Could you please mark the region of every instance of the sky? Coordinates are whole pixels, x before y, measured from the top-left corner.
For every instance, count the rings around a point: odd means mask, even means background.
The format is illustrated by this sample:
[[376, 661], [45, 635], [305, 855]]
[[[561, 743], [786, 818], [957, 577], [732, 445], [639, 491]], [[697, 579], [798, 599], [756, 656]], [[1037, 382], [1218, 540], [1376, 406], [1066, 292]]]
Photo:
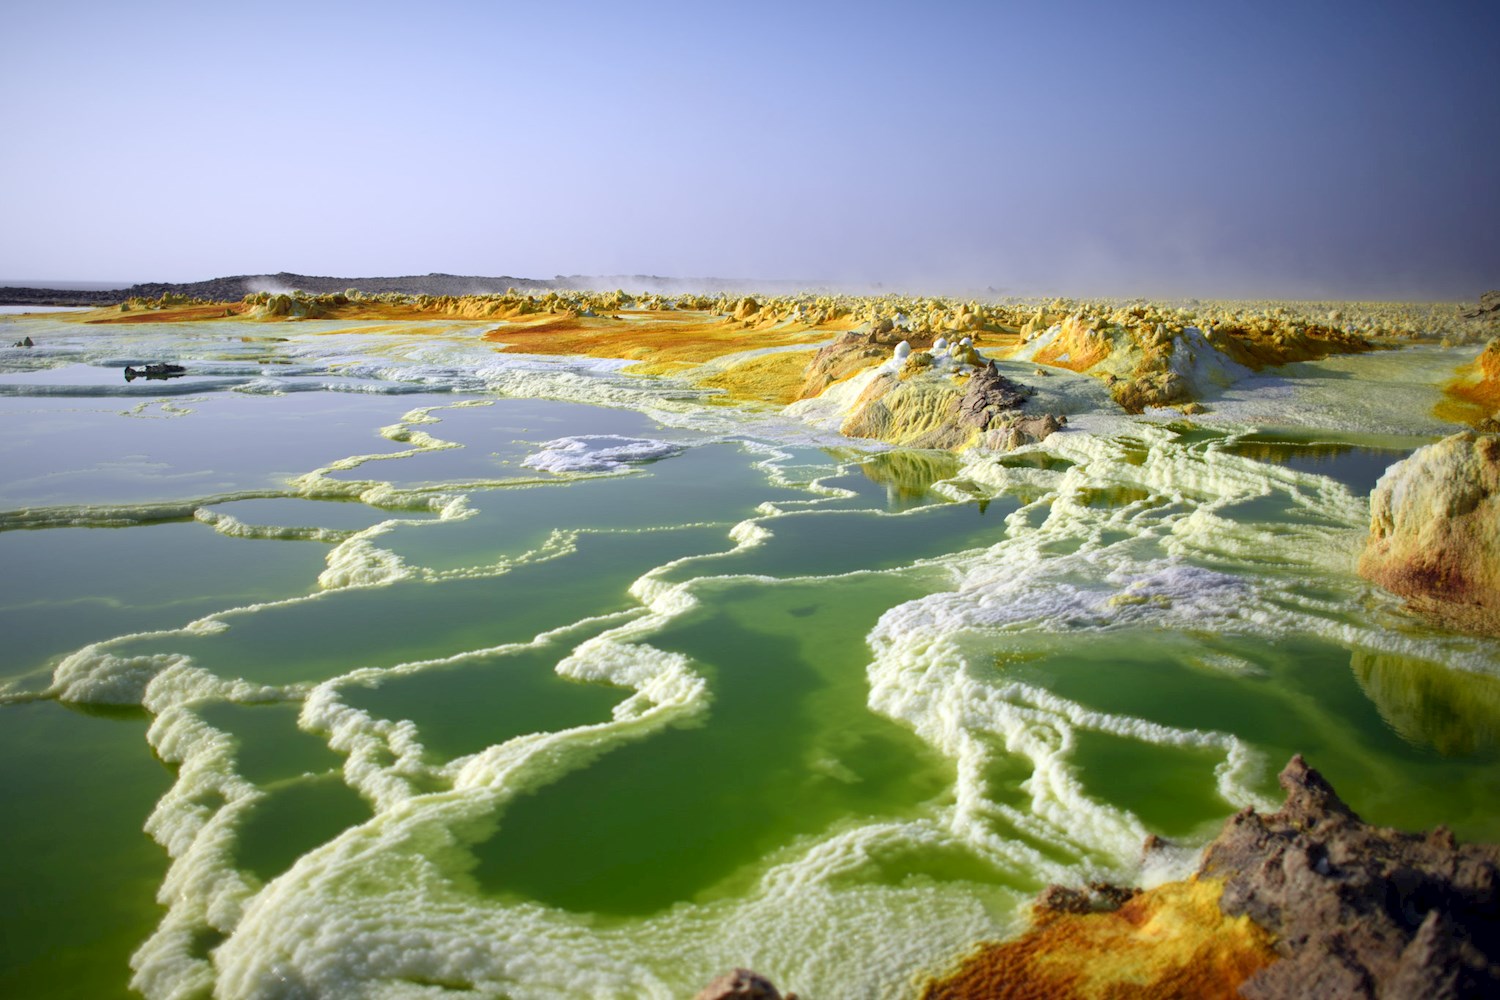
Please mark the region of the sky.
[[233, 4], [8, 0], [0, 62], [0, 279], [179, 281], [279, 271], [352, 277], [440, 272], [487, 275], [652, 274], [875, 284], [894, 290], [1079, 295], [1473, 300], [1500, 281], [1500, 2], [1198, 0], [1190, 3], [815, 3], [366, 2]]

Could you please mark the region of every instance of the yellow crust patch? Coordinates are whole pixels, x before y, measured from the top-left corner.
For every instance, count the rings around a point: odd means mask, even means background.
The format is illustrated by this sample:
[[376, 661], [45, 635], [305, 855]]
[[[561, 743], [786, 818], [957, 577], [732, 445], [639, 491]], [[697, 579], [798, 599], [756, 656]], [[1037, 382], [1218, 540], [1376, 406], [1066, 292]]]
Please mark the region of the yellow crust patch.
[[1034, 358], [1036, 362], [1064, 368], [1079, 372], [1085, 372], [1107, 358], [1111, 352], [1111, 344], [1106, 336], [1091, 329], [1076, 317], [1070, 317], [1063, 322], [1056, 338], [1037, 353]]
[[811, 354], [809, 350], [781, 352], [754, 357], [699, 379], [699, 385], [723, 389], [727, 398], [737, 401], [755, 401], [784, 406], [797, 400]]
[[1487, 418], [1500, 413], [1500, 338], [1490, 342], [1474, 361], [1459, 368], [1457, 376], [1444, 387], [1445, 398], [1435, 405], [1433, 414], [1440, 419], [1476, 426]]
[[1000, 1000], [1004, 998], [1049, 998], [1091, 1000], [1170, 997], [1233, 998], [1244, 980], [1276, 959], [1269, 934], [1245, 916], [1230, 918], [1219, 909], [1223, 880], [1195, 878], [1162, 886], [1135, 896], [1113, 912], [1082, 914], [1041, 913], [1036, 926], [1015, 941], [986, 945], [945, 978], [927, 983], [922, 1000]]

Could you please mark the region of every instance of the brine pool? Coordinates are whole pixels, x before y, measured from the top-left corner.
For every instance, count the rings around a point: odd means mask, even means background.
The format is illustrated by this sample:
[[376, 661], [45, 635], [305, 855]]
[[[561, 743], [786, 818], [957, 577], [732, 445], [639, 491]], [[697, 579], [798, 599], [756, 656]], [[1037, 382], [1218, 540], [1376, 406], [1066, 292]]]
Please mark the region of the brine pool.
[[[1368, 821], [1414, 829], [1447, 822], [1461, 839], [1500, 840], [1500, 646], [1429, 627], [1353, 574], [1373, 485], [1386, 466], [1444, 430], [1381, 403], [1378, 434], [1318, 422], [1323, 390], [1391, 378], [1391, 356], [1330, 362], [1327, 386], [1284, 379], [1219, 401], [1213, 426], [1080, 415], [1042, 446], [1000, 457], [878, 450], [783, 416], [717, 406], [683, 384], [629, 377], [608, 361], [496, 355], [475, 324], [231, 323], [97, 328], [35, 317], [0, 323], [0, 341], [31, 334], [38, 348], [0, 351], [0, 615], [5, 643], [0, 721], [1, 994], [18, 997], [687, 997], [723, 969], [745, 964], [809, 998], [906, 997], [976, 941], [1011, 933], [1046, 883], [1176, 877], [1180, 870], [1140, 871], [1140, 842], [1152, 832], [1183, 845], [1181, 863], [1239, 807], [1277, 804], [1276, 771], [1300, 751]], [[184, 379], [124, 383], [120, 365], [181, 361]], [[1239, 422], [1270, 394], [1294, 420]], [[1404, 362], [1432, 382], [1454, 362], [1416, 353]]]

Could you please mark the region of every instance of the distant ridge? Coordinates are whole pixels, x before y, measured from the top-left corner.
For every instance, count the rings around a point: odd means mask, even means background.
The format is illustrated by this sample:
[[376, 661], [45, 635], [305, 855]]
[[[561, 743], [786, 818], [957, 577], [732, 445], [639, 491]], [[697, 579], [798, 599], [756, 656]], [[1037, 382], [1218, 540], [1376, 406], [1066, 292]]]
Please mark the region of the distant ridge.
[[116, 289], [0, 287], [0, 305], [100, 306], [114, 304], [133, 297], [158, 298], [162, 293], [218, 301], [236, 301], [249, 293], [264, 291], [288, 292], [294, 289], [317, 294], [357, 290], [366, 294], [448, 295], [452, 296], [503, 293], [511, 288], [528, 293], [555, 290], [588, 290], [622, 288], [630, 291], [668, 293], [746, 291], [785, 292], [816, 289], [820, 283], [788, 280], [757, 281], [748, 279], [704, 278], [675, 278], [650, 275], [559, 275], [549, 280], [508, 276], [464, 276], [441, 273], [402, 276], [357, 278], [318, 276], [281, 272], [274, 274], [238, 275], [186, 283], [147, 282]]

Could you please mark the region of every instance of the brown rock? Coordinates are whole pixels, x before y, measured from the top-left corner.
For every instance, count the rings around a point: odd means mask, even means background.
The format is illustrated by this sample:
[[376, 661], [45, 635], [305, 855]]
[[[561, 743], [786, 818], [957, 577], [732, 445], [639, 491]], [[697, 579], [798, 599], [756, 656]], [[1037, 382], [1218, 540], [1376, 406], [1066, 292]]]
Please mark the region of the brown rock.
[[1483, 293], [1480, 297], [1478, 306], [1472, 309], [1464, 310], [1463, 314], [1466, 318], [1475, 319], [1500, 319], [1500, 290], [1493, 290]]
[[1110, 382], [1111, 395], [1119, 405], [1129, 413], [1136, 414], [1143, 412], [1147, 406], [1156, 407], [1173, 405], [1190, 401], [1190, 385], [1175, 372], [1169, 370]]
[[844, 333], [837, 341], [819, 349], [808, 365], [797, 399], [813, 398], [821, 394], [827, 386], [891, 356], [891, 351], [870, 340], [870, 336], [854, 332]]
[[1246, 915], [1273, 934], [1280, 959], [1243, 983], [1239, 993], [1250, 1000], [1286, 1000], [1308, 996], [1365, 998], [1491, 996], [1500, 992], [1500, 908], [1500, 845], [1458, 845], [1446, 827], [1421, 835], [1374, 827], [1364, 823], [1299, 755], [1293, 758], [1279, 778], [1288, 798], [1280, 811], [1263, 817], [1247, 809], [1234, 817], [1205, 852], [1198, 876], [1225, 878], [1220, 907], [1227, 915]]
[[1028, 444], [1037, 443], [1060, 429], [1064, 422], [1063, 418], [1054, 415], [1024, 416], [1019, 413], [1014, 412], [1001, 415], [980, 437], [977, 443], [979, 447], [994, 451], [1010, 451]]
[[1054, 884], [1046, 887], [1035, 902], [1034, 909], [1039, 915], [1043, 913], [1066, 913], [1079, 914], [1114, 911], [1139, 894], [1140, 889], [1103, 882], [1093, 882], [1083, 889]]
[[1003, 412], [1020, 409], [1032, 392], [1029, 388], [1013, 381], [998, 372], [993, 361], [970, 378], [959, 401], [957, 418], [961, 423], [985, 431], [997, 415]]
[[784, 997], [768, 979], [748, 969], [738, 968], [718, 977], [696, 995], [695, 1000], [797, 1000], [796, 994], [788, 993]]

